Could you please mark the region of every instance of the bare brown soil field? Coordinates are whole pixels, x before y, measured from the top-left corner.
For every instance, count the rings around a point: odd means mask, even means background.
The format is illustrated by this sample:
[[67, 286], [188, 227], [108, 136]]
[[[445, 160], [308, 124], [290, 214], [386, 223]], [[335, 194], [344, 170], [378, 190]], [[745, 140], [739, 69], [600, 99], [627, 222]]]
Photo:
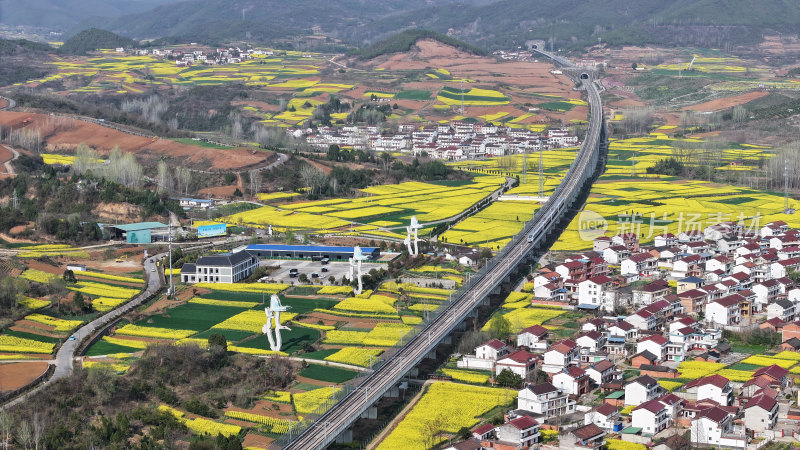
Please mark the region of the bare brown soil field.
[[55, 267], [49, 264], [37, 261], [34, 259], [25, 260], [28, 267], [34, 269], [39, 270], [60, 276], [64, 273], [59, 267]]
[[2, 172], [6, 169], [1, 165], [7, 161], [11, 160], [13, 158], [13, 154], [7, 149], [3, 146], [0, 145], [0, 172]]
[[4, 108], [8, 106], [8, 104], [7, 100], [3, 99], [0, 99], [0, 108]]
[[25, 362], [4, 364], [0, 364], [0, 391], [5, 392], [11, 391], [22, 388], [30, 383], [45, 372], [49, 366], [48, 362]]
[[800, 40], [798, 37], [790, 35], [784, 36], [764, 36], [764, 41], [759, 46], [758, 53], [774, 56], [779, 56], [800, 55]]
[[125, 203], [100, 203], [94, 208], [93, 213], [103, 220], [111, 222], [117, 221], [124, 222], [136, 222], [141, 216], [142, 207]]
[[275, 439], [264, 436], [252, 433], [247, 433], [244, 438], [242, 444], [243, 447], [268, 448], [272, 443]]
[[181, 144], [168, 139], [148, 138], [129, 134], [91, 123], [78, 120], [72, 121], [73, 126], [63, 127], [54, 126], [49, 116], [40, 114], [0, 111], [0, 126], [15, 129], [25, 127], [40, 129], [46, 138], [48, 151], [63, 152], [72, 152], [81, 142], [95, 149], [102, 156], [108, 155], [114, 146], [119, 146], [121, 150], [135, 154], [139, 157], [157, 159], [164, 157], [176, 159], [191, 168], [206, 170], [210, 168], [229, 170], [260, 164], [266, 164], [272, 153], [245, 148], [228, 149], [224, 150]]
[[198, 194], [202, 196], [221, 197], [232, 197], [234, 193], [238, 186], [233, 185], [231, 186], [221, 186], [206, 188], [199, 190]]
[[719, 111], [741, 105], [765, 96], [769, 95], [769, 92], [765, 91], [755, 91], [724, 98], [717, 99], [702, 103], [685, 107], [682, 110], [703, 111]]

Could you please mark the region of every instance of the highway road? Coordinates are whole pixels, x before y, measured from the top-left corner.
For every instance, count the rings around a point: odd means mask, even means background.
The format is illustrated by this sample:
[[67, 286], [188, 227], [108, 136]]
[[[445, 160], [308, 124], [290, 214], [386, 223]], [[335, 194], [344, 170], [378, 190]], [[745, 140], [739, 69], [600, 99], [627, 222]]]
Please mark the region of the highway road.
[[[387, 361], [303, 430], [290, 442], [279, 440], [274, 444], [295, 450], [323, 449], [332, 442], [369, 407], [414, 367], [445, 337], [464, 320], [471, 311], [499, 285], [506, 276], [513, 272], [520, 262], [529, 256], [534, 249], [547, 238], [547, 234], [564, 216], [570, 205], [578, 196], [584, 184], [593, 174], [599, 159], [599, 147], [603, 123], [601, 99], [596, 86], [590, 79], [584, 82], [590, 106], [590, 121], [585, 140], [577, 157], [562, 182], [550, 198], [526, 226], [486, 267], [471, 278], [457, 298], [447, 305], [446, 309], [409, 340], [399, 351], [390, 357]], [[560, 65], [570, 68], [572, 64], [565, 59], [544, 53]]]

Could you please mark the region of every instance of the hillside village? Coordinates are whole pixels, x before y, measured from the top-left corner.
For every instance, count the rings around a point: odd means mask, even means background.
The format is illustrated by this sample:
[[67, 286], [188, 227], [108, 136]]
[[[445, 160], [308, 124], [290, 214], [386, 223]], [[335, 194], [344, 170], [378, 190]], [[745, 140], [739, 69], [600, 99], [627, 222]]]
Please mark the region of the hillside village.
[[286, 133], [294, 137], [304, 137], [310, 146], [320, 149], [326, 149], [332, 145], [351, 147], [356, 150], [387, 151], [409, 153], [415, 156], [422, 156], [445, 160], [481, 159], [531, 151], [540, 151], [579, 145], [579, 139], [569, 128], [552, 128], [541, 134], [533, 132], [528, 129], [502, 125], [473, 123], [462, 121], [453, 121], [443, 124], [418, 125], [414, 124], [400, 124], [396, 133], [382, 133], [378, 126], [363, 126], [319, 127], [315, 130], [290, 128]]
[[[458, 368], [490, 370], [497, 376], [509, 370], [526, 382], [519, 391], [515, 410], [507, 411], [504, 425], [485, 424], [472, 429], [471, 438], [450, 447], [459, 450], [489, 448], [513, 449], [557, 446], [566, 449], [603, 448], [609, 439], [647, 445], [660, 449], [683, 449], [699, 446], [754, 449], [771, 440], [793, 441], [800, 416], [794, 390], [795, 369], [787, 369], [800, 359], [800, 321], [796, 321], [800, 292], [794, 273], [800, 265], [800, 233], [778, 220], [751, 231], [732, 221], [692, 231], [655, 236], [654, 245], [642, 246], [635, 232], [594, 239], [594, 250], [567, 256], [563, 262], [548, 264], [530, 275], [522, 290], [533, 292], [532, 304], [596, 312], [596, 316], [582, 323], [576, 334], [566, 339], [555, 338], [547, 328], [538, 324], [524, 329], [504, 341], [492, 339], [476, 347], [473, 354], [459, 357]], [[769, 354], [751, 356], [739, 347], [748, 336], [773, 336]]]

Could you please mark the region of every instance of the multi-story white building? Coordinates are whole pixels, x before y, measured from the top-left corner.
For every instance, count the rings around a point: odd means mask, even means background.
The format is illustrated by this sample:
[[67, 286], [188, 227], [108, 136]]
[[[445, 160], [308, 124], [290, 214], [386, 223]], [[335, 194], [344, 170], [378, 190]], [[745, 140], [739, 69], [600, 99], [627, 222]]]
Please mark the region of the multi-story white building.
[[644, 375], [637, 378], [628, 383], [625, 387], [625, 405], [640, 405], [643, 403], [658, 397], [665, 391], [663, 389], [656, 380], [648, 375]]
[[213, 283], [233, 283], [241, 281], [252, 275], [259, 262], [257, 257], [243, 250], [235, 253], [199, 257], [195, 264], [188, 263], [183, 265], [181, 269], [181, 281], [185, 283], [212, 282]]
[[732, 405], [734, 400], [733, 391], [730, 381], [724, 377], [717, 374], [694, 380], [686, 384], [686, 390], [689, 395], [694, 395], [697, 401], [708, 399], [712, 400], [723, 406], [727, 406]]
[[575, 410], [576, 403], [569, 398], [567, 393], [558, 389], [550, 383], [543, 383], [535, 385], [529, 385], [518, 392], [518, 409], [524, 410], [544, 415], [547, 418], [573, 413]]
[[603, 404], [586, 413], [584, 417], [584, 426], [592, 423], [607, 432], [616, 432], [622, 430], [622, 423], [619, 412], [617, 408], [607, 403], [603, 403]]
[[777, 423], [778, 413], [778, 403], [776, 399], [765, 394], [762, 394], [750, 399], [744, 409], [744, 426], [748, 429], [760, 432], [773, 429]]

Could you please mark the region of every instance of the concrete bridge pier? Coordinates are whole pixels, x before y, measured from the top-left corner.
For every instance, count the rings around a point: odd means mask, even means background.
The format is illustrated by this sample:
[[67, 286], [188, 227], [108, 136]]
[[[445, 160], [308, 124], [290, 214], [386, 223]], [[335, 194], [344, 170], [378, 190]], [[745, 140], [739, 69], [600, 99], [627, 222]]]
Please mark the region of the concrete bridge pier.
[[377, 408], [376, 406], [372, 406], [368, 408], [367, 409], [367, 410], [362, 413], [360, 417], [362, 419], [376, 419], [377, 417]]
[[346, 429], [336, 437], [335, 442], [336, 443], [340, 444], [344, 444], [353, 442], [353, 436], [352, 427], [349, 427]]

